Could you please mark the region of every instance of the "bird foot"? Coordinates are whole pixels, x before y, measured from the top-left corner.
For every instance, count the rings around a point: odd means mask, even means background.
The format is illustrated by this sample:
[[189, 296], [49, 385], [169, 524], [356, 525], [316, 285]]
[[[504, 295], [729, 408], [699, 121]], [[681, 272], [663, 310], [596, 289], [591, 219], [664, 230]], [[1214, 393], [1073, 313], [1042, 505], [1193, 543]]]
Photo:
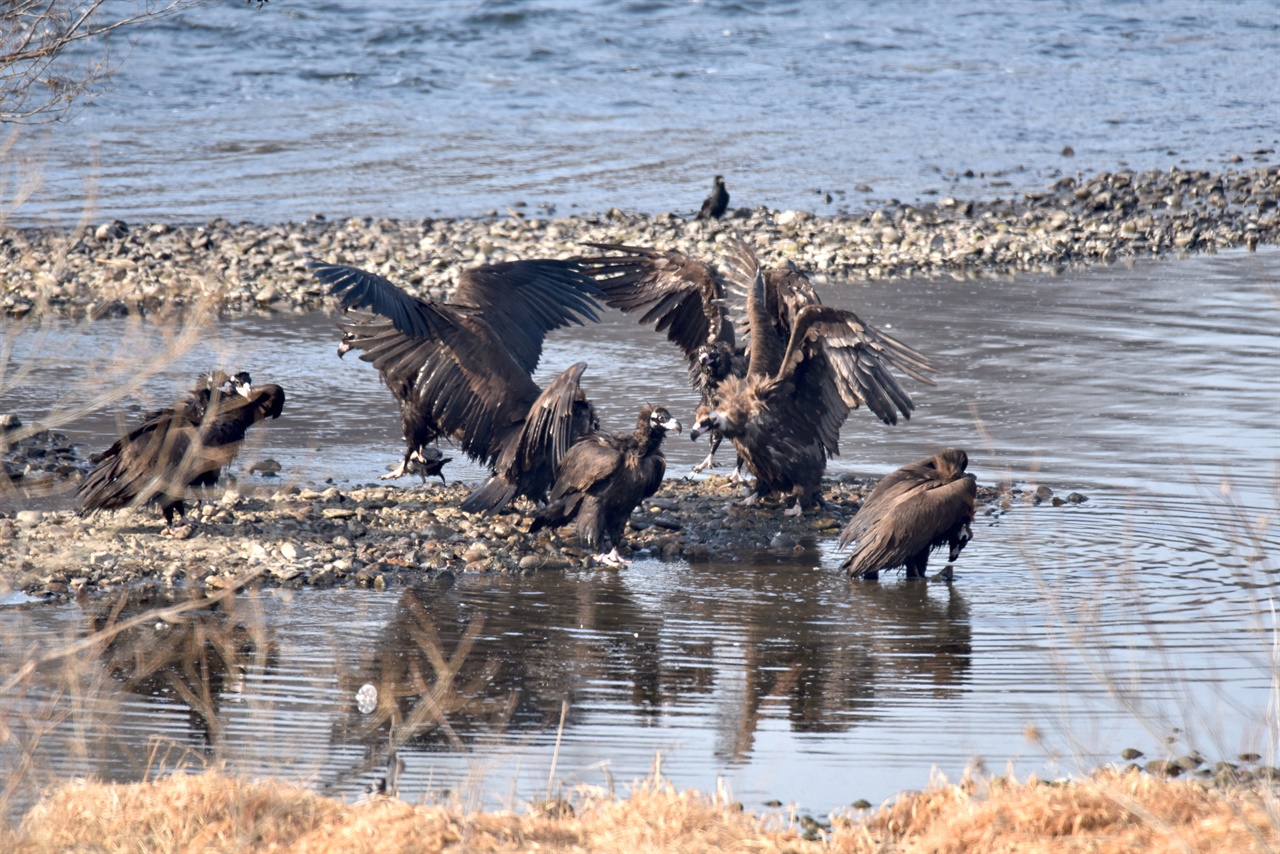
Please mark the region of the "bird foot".
[[740, 468], [735, 468], [732, 473], [727, 476], [727, 479], [732, 483], [743, 483], [747, 482], [747, 478], [742, 473]]
[[631, 562], [621, 557], [615, 547], [612, 551], [606, 554], [598, 554], [593, 556], [595, 561], [603, 566], [618, 567], [629, 566]]
[[790, 509], [783, 511], [783, 515], [789, 517], [798, 517], [804, 514], [803, 508], [798, 500]]
[[749, 507], [757, 506], [760, 496], [756, 493], [754, 493], [741, 501], [740, 506]]
[[717, 464], [715, 463], [713, 454], [708, 454], [708, 456], [700, 463], [693, 467], [693, 473], [700, 473], [704, 470], [717, 467]]
[[384, 480], [397, 479], [404, 476], [407, 472], [407, 462], [403, 460], [399, 466], [385, 474], [378, 478]]
[[163, 530], [164, 535], [179, 540], [186, 540], [191, 538], [196, 532], [196, 525], [190, 522], [185, 520], [180, 524], [175, 525], [171, 524], [166, 526]]

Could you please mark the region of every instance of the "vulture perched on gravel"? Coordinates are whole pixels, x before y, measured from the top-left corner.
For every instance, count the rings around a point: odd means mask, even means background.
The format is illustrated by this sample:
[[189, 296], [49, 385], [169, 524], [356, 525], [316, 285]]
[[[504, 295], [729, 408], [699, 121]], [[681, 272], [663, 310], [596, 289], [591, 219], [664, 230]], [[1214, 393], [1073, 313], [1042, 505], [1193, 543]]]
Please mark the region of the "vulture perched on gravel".
[[585, 546], [598, 552], [611, 547], [609, 554], [596, 554], [596, 560], [607, 565], [619, 566], [627, 563], [618, 553], [627, 521], [640, 502], [658, 491], [665, 474], [665, 459], [661, 450], [662, 441], [669, 430], [681, 431], [681, 425], [665, 408], [644, 406], [640, 411], [635, 430], [626, 436], [600, 431], [585, 436], [570, 448], [564, 457], [548, 504], [537, 511], [530, 526], [530, 533], [549, 527], [557, 527], [573, 522], [577, 535]]
[[175, 514], [184, 516], [187, 487], [212, 485], [237, 453], [249, 427], [266, 418], [279, 418], [286, 400], [283, 390], [277, 385], [252, 386], [247, 372], [230, 377], [217, 371], [200, 379], [181, 408], [159, 410], [146, 415], [141, 425], [119, 439], [99, 457], [96, 464], [77, 489], [81, 516], [148, 503], [158, 503], [168, 525], [173, 526]]
[[909, 464], [886, 476], [873, 490], [841, 533], [839, 541], [841, 547], [855, 542], [854, 549], [841, 565], [852, 578], [877, 579], [879, 571], [905, 565], [907, 578], [924, 578], [930, 552], [944, 545], [949, 545], [948, 562], [954, 562], [971, 537], [971, 524], [974, 518], [977, 487], [973, 475], [965, 473], [969, 459], [963, 450], [944, 449], [932, 457]]
[[398, 477], [432, 456], [427, 445], [442, 437], [453, 440], [469, 458], [493, 468], [492, 477], [463, 502], [465, 512], [502, 512], [521, 494], [538, 503], [553, 483], [559, 462], [575, 439], [595, 427], [595, 415], [580, 386], [584, 363], [572, 365], [543, 390], [532, 379], [548, 331], [596, 318], [598, 286], [573, 261], [539, 259], [487, 265], [463, 271], [452, 302], [440, 303], [411, 296], [385, 278], [351, 267], [333, 264], [313, 264], [314, 276], [341, 297], [344, 308], [369, 308], [381, 317], [367, 315], [341, 324], [343, 339], [339, 354], [355, 349], [377, 369], [399, 403], [407, 447], [402, 466], [384, 477]]
[[820, 304], [802, 274], [787, 270], [764, 273], [752, 249], [737, 239], [728, 241], [728, 277], [748, 283], [747, 312], [750, 340], [748, 365], [744, 376], [730, 375], [718, 384], [709, 403], [700, 407], [692, 438], [715, 429], [732, 440], [741, 458], [756, 478], [756, 489], [749, 502], [773, 493], [792, 493], [798, 499], [790, 514], [798, 514], [817, 502], [827, 458], [838, 453], [839, 432], [850, 410], [864, 404], [886, 424], [896, 424], [899, 414], [908, 419], [915, 405], [888, 368], [894, 367], [922, 382], [934, 384], [924, 373], [935, 370], [920, 353], [860, 320], [853, 312]]

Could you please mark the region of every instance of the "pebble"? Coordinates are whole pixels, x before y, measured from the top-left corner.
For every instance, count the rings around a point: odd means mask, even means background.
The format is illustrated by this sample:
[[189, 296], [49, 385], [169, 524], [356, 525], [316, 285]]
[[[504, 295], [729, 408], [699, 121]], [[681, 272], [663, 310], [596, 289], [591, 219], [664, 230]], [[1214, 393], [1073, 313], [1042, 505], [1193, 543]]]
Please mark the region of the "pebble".
[[766, 265], [791, 260], [834, 281], [944, 274], [963, 276], [1020, 271], [1056, 271], [1063, 267], [1182, 252], [1203, 252], [1280, 243], [1280, 166], [1262, 166], [1215, 171], [1174, 168], [1062, 177], [1044, 189], [1011, 199], [965, 200], [950, 195], [923, 204], [892, 203], [871, 211], [844, 211], [824, 216], [801, 210], [737, 209], [729, 225], [615, 210], [559, 217], [547, 210], [537, 218], [490, 215], [468, 219], [319, 219], [279, 224], [231, 223], [221, 218], [204, 224], [108, 222], [90, 230], [0, 227], [0, 275], [6, 283], [0, 310], [16, 318], [40, 311], [87, 317], [116, 316], [184, 306], [207, 294], [220, 312], [333, 309], [337, 302], [314, 281], [306, 265], [311, 257], [351, 264], [391, 278], [415, 295], [442, 298], [452, 291], [459, 267], [529, 257], [565, 257], [589, 251], [581, 242], [633, 242], [708, 256], [727, 227], [753, 239]]

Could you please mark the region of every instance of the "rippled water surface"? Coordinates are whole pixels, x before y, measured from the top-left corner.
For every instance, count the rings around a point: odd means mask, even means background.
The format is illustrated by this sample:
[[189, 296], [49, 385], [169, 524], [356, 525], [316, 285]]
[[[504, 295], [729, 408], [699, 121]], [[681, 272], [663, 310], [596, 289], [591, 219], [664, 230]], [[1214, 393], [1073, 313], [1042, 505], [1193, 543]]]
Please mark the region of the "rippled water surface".
[[[660, 753], [663, 772], [680, 785], [712, 789], [720, 777], [752, 808], [776, 797], [816, 812], [921, 786], [934, 766], [953, 778], [977, 758], [996, 771], [1059, 773], [1114, 760], [1129, 745], [1155, 756], [1195, 748], [1213, 759], [1248, 751], [1272, 757], [1274, 600], [1280, 585], [1275, 516], [1280, 449], [1280, 253], [1269, 250], [1097, 269], [1044, 278], [874, 282], [823, 289], [824, 300], [849, 305], [939, 359], [947, 373], [934, 389], [914, 388], [920, 408], [909, 424], [886, 429], [863, 411], [851, 415], [835, 469], [878, 475], [946, 443], [966, 447], [981, 484], [1010, 479], [1088, 495], [1080, 507], [1018, 506], [997, 521], [981, 516], [953, 586], [886, 580], [852, 585], [837, 571], [840, 556], [829, 538], [800, 554], [753, 552], [696, 564], [642, 557], [626, 570], [428, 580], [413, 590], [264, 592], [193, 620], [155, 619], [79, 656], [84, 670], [69, 689], [57, 667], [42, 674], [8, 719], [11, 728], [49, 721], [37, 761], [50, 777], [93, 773], [128, 780], [189, 750], [251, 772], [280, 773], [350, 796], [383, 771], [389, 735], [426, 721], [399, 754], [401, 794], [497, 805], [545, 796], [554, 755], [556, 780], [615, 786], [643, 775]], [[74, 438], [102, 448], [131, 404], [157, 404], [213, 361], [286, 386], [290, 406], [245, 456], [270, 455], [298, 482], [364, 483], [400, 456], [394, 405], [368, 364], [337, 360], [332, 317], [282, 315], [230, 320], [205, 330], [197, 347], [130, 397], [65, 426]], [[35, 420], [72, 406], [113, 381], [111, 353], [157, 351], [158, 330], [105, 320], [84, 328], [7, 326], [10, 353], [1, 408]], [[642, 401], [662, 401], [687, 414], [693, 403], [673, 348], [624, 317], [556, 337], [543, 359], [543, 377], [581, 358], [605, 425], [625, 427]], [[28, 651], [76, 637], [105, 619], [94, 604], [7, 610], [0, 672], [12, 672]], [[365, 717], [356, 710], [355, 691], [367, 682], [400, 691], [397, 722]], [[682, 475], [706, 450], [681, 436], [667, 443], [671, 476]], [[423, 700], [442, 660], [452, 658], [454, 692]], [[452, 464], [449, 477], [474, 479], [479, 472]]]
[[735, 205], [807, 208], [823, 212], [939, 193], [986, 197], [1041, 188], [1059, 174], [1122, 168], [1223, 167], [1234, 156], [1274, 163], [1280, 112], [1275, 86], [1280, 20], [1272, 0], [1082, 0], [1071, 2], [754, 0], [494, 0], [273, 2], [259, 9], [239, 2], [211, 3], [140, 33], [109, 90], [63, 125], [19, 133], [7, 182], [42, 175], [44, 185], [13, 215], [16, 221], [74, 223], [81, 216], [188, 221], [224, 217], [272, 223], [316, 214], [375, 216], [472, 215], [521, 202], [591, 210], [692, 211], [716, 173], [726, 174]]

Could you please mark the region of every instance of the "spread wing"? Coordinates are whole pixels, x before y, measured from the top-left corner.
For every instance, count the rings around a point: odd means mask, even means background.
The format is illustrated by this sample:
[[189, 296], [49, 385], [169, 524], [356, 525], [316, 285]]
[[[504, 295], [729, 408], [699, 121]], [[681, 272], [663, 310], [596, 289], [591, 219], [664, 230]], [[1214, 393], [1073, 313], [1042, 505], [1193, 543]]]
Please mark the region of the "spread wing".
[[586, 245], [616, 254], [590, 258], [578, 258], [578, 264], [595, 278], [603, 292], [606, 303], [627, 313], [644, 310], [639, 323], [653, 326], [679, 347], [687, 359], [694, 360], [700, 347], [722, 341], [732, 349], [734, 345], [734, 330], [725, 305], [724, 283], [709, 265], [678, 252], [614, 244], [588, 243]]
[[587, 366], [586, 362], [579, 362], [567, 369], [548, 385], [530, 409], [518, 439], [518, 455], [524, 467], [529, 468], [547, 462], [554, 473], [575, 439], [574, 432], [575, 404], [583, 398], [580, 381]]
[[389, 319], [397, 330], [407, 336], [419, 339], [440, 339], [452, 325], [452, 310], [447, 306], [412, 296], [387, 279], [360, 269], [343, 265], [313, 262], [309, 266], [316, 279], [330, 288], [332, 293], [340, 297], [344, 308], [366, 308]]
[[459, 506], [465, 512], [502, 512], [520, 493], [541, 502], [555, 482], [561, 462], [576, 438], [594, 422], [591, 407], [581, 391], [580, 378], [588, 365], [581, 362], [570, 367], [549, 384], [529, 409], [521, 426], [508, 436], [495, 463], [493, 475]]
[[489, 265], [465, 271], [458, 286], [459, 303], [439, 304], [414, 298], [384, 278], [349, 267], [326, 265], [314, 267], [317, 277], [343, 297], [344, 305], [370, 307], [386, 318], [344, 324], [344, 348], [363, 349], [361, 358], [374, 364], [400, 403], [405, 424], [423, 424], [454, 439], [470, 457], [492, 465], [541, 392], [529, 376], [539, 360], [546, 331], [596, 316], [593, 294], [598, 293], [594, 282], [566, 261], [536, 260]]
[[774, 374], [781, 363], [788, 339], [775, 321], [781, 316], [776, 295], [769, 286], [766, 276], [753, 249], [746, 243], [736, 238], [730, 238], [725, 241], [727, 251], [725, 257], [725, 277], [732, 288], [746, 295], [746, 310], [749, 333], [749, 351], [748, 375], [762, 378]]
[[392, 320], [361, 312], [353, 315], [355, 319], [340, 322], [339, 327], [343, 333], [343, 341], [339, 352], [344, 353], [352, 349], [361, 350], [359, 358], [375, 367], [392, 393], [402, 404], [412, 399], [414, 384], [428, 362], [442, 350], [442, 343], [434, 339], [421, 339], [408, 336], [398, 330]]
[[466, 270], [460, 276], [453, 303], [480, 312], [493, 331], [496, 340], [502, 344], [527, 374], [536, 370], [546, 333], [571, 324], [582, 324], [584, 319], [594, 321], [598, 319], [596, 298], [602, 294], [594, 279], [581, 269], [576, 260], [532, 259], [481, 266]]
[[[915, 406], [889, 368], [895, 368], [923, 383], [935, 385], [926, 374], [937, 371], [919, 352], [860, 320], [854, 312], [821, 305], [809, 305], [799, 312], [777, 375], [778, 381], [784, 381], [821, 352], [829, 369], [810, 373], [809, 382], [832, 382], [836, 391], [849, 409], [865, 403], [874, 414], [887, 424], [896, 424], [899, 414], [908, 419]], [[830, 402], [830, 395], [824, 392], [824, 399]]]

